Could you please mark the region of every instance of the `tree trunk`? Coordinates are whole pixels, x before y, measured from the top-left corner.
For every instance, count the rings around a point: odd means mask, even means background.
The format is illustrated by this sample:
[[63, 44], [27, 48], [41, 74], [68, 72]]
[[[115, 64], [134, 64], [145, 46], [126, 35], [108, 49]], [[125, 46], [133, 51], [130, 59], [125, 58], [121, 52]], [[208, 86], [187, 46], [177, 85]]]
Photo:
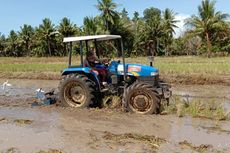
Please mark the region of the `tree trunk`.
[[64, 51], [63, 56], [66, 56], [68, 53], [67, 46], [65, 42], [64, 45]]
[[165, 51], [165, 56], [168, 56], [169, 55], [168, 50], [168, 43], [165, 39], [165, 49], [164, 47]]
[[208, 54], [207, 55], [209, 59], [211, 55], [211, 44], [209, 36], [209, 34], [210, 33], [206, 32], [206, 36], [207, 46], [207, 50]]
[[26, 45], [26, 53], [27, 51], [26, 55], [29, 56], [30, 51], [29, 50], [29, 44], [27, 40]]
[[48, 46], [49, 56], [51, 56], [51, 50], [50, 41], [48, 39]]
[[154, 44], [153, 49], [154, 47], [153, 55], [156, 56], [157, 56], [158, 50], [158, 40], [155, 40], [153, 44]]

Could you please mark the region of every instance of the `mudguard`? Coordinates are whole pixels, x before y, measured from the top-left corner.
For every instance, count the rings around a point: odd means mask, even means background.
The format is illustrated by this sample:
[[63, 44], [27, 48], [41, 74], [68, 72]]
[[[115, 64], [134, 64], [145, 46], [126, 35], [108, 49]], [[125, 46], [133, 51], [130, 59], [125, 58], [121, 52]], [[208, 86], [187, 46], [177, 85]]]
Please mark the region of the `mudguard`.
[[100, 90], [100, 82], [98, 76], [99, 75], [92, 70], [94, 69], [87, 67], [82, 67], [84, 68], [80, 67], [71, 67], [69, 68], [65, 68], [62, 72], [62, 76], [67, 75], [71, 73], [75, 73], [84, 74], [87, 76], [89, 76], [93, 78], [93, 82], [94, 80], [95, 82], [98, 86]]

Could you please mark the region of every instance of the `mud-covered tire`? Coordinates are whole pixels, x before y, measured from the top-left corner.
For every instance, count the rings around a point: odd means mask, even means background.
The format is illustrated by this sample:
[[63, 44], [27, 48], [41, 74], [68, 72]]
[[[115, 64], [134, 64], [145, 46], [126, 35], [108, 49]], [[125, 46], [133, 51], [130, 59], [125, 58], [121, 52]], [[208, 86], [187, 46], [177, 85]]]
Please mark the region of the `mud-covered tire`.
[[140, 82], [136, 82], [125, 89], [124, 92], [122, 100], [123, 106], [126, 110], [131, 112], [145, 115], [146, 114], [156, 114], [159, 112], [160, 106], [160, 98], [156, 91], [154, 89], [152, 85]]
[[85, 75], [77, 74], [70, 74], [68, 75], [63, 77], [63, 78], [59, 85], [59, 98], [62, 106], [67, 106], [78, 108], [83, 108], [87, 107], [91, 104], [93, 104], [93, 100], [95, 99], [94, 92], [95, 94], [93, 82], [87, 77]]

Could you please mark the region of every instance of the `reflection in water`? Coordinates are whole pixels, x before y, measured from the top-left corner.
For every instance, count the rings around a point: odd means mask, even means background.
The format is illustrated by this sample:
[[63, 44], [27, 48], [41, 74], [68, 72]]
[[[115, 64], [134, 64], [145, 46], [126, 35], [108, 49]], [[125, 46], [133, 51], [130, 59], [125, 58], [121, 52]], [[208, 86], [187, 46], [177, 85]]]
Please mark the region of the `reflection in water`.
[[211, 132], [207, 129], [214, 127], [216, 127], [216, 123], [214, 121], [208, 120], [194, 119], [190, 117], [185, 117], [183, 118], [177, 118], [172, 125], [170, 141], [177, 142], [181, 142], [185, 140], [196, 146], [198, 146], [204, 144], [209, 144], [215, 147], [216, 148], [225, 149], [229, 149], [229, 147], [227, 147], [224, 145], [219, 145], [222, 144], [230, 143], [229, 134], [223, 133], [224, 132], [214, 131]]
[[[20, 148], [20, 152], [34, 152], [39, 151], [36, 149], [42, 148], [46, 150], [53, 148], [60, 148], [64, 147], [61, 131], [57, 128], [55, 126], [58, 120], [58, 114], [54, 112], [44, 112], [40, 110], [36, 111], [35, 109], [23, 108], [0, 108], [0, 116], [4, 116], [7, 121], [1, 123], [0, 130], [0, 146], [1, 150], [5, 150], [11, 147]], [[18, 119], [24, 119], [33, 121], [33, 124], [23, 125], [15, 124], [14, 120]]]
[[[26, 108], [0, 108], [0, 116], [8, 118], [6, 123], [1, 123], [0, 130], [0, 148], [4, 149], [11, 146], [13, 143], [15, 147], [21, 148], [25, 148], [26, 151], [34, 152], [33, 148], [56, 148], [58, 149], [63, 147], [63, 133], [62, 129], [58, 128], [57, 125], [65, 126], [65, 124], [59, 122], [59, 114], [54, 111], [49, 112], [45, 111]], [[165, 129], [167, 132], [172, 131], [169, 139], [170, 142], [181, 142], [186, 140], [194, 145], [198, 146], [202, 144], [210, 144], [218, 148], [223, 148], [230, 149], [230, 146], [226, 145], [230, 143], [229, 135], [226, 131], [230, 131], [230, 127], [228, 122], [220, 122], [218, 126], [214, 121], [208, 120], [194, 119], [190, 117], [178, 118], [175, 117], [166, 124], [170, 124], [170, 128]], [[24, 98], [36, 96], [35, 89], [42, 88], [47, 91], [53, 88], [57, 88], [59, 81], [33, 80], [8, 80], [13, 85], [9, 92], [10, 95]], [[173, 91], [176, 94], [189, 95], [206, 97], [216, 95], [224, 97], [230, 97], [229, 95], [230, 87], [218, 86], [183, 86], [175, 87]], [[15, 119], [26, 119], [34, 121], [31, 125], [19, 126], [11, 122]], [[215, 98], [215, 100], [220, 100], [221, 102], [225, 102], [223, 106], [226, 110], [230, 109], [230, 101], [228, 98], [222, 99]], [[143, 126], [142, 132], [150, 130], [145, 125], [152, 122], [147, 122], [142, 125], [137, 119], [136, 128]], [[123, 127], [134, 127], [134, 123], [127, 126], [128, 121], [123, 124], [118, 122], [116, 129]], [[102, 124], [98, 125], [105, 125], [104, 121], [100, 121], [101, 117], [94, 114], [92, 115], [99, 118], [96, 120]], [[192, 97], [185, 97], [184, 101], [192, 101]], [[106, 127], [110, 130], [111, 127], [107, 126], [103, 126], [103, 131]], [[92, 120], [92, 129], [96, 128]], [[74, 121], [77, 123], [82, 121], [79, 120], [72, 120], [70, 121]], [[105, 123], [108, 125], [114, 123], [114, 122]], [[161, 131], [163, 126], [158, 126]], [[0, 88], [0, 96], [3, 94]], [[80, 124], [79, 126], [79, 132], [81, 129]], [[4, 81], [0, 79], [0, 83]], [[145, 117], [146, 121], [149, 118]], [[70, 130], [76, 130], [76, 128], [72, 129]], [[32, 144], [33, 149], [30, 148]], [[218, 89], [221, 89], [221, 93]], [[65, 121], [69, 123], [69, 120]], [[160, 123], [155, 125], [161, 125]], [[109, 120], [110, 118], [105, 120]], [[91, 122], [87, 123], [87, 125]]]
[[[2, 88], [0, 88], [0, 96], [14, 96], [26, 98], [37, 95], [36, 94], [36, 89], [41, 88], [45, 90], [45, 91], [49, 91], [50, 89], [57, 88], [58, 86], [59, 81], [57, 80], [25, 80], [22, 79], [18, 80], [9, 80], [9, 81], [12, 85], [12, 87], [8, 88], [7, 93], [4, 92]], [[0, 84], [5, 81], [1, 79], [0, 80]]]

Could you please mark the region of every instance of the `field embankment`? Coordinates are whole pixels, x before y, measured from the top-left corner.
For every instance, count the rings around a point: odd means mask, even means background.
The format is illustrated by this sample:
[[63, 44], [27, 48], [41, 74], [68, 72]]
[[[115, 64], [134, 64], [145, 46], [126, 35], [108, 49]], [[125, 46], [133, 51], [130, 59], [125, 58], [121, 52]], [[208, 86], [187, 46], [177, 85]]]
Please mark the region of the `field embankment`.
[[[230, 57], [222, 57], [212, 58], [196, 57], [189, 56], [185, 57], [155, 57], [155, 65], [160, 71], [161, 77], [165, 80], [170, 83], [181, 84], [217, 84], [230, 85]], [[67, 67], [68, 59], [67, 57], [56, 57], [44, 58], [26, 57], [24, 58], [0, 58], [0, 78], [17, 79], [48, 79], [55, 80], [60, 78], [60, 71]], [[139, 63], [148, 64], [147, 58], [143, 57], [139, 57], [137, 58], [127, 58], [127, 63]], [[75, 61], [76, 61], [80, 61], [78, 56]], [[76, 64], [80, 64], [77, 62], [73, 63]]]

